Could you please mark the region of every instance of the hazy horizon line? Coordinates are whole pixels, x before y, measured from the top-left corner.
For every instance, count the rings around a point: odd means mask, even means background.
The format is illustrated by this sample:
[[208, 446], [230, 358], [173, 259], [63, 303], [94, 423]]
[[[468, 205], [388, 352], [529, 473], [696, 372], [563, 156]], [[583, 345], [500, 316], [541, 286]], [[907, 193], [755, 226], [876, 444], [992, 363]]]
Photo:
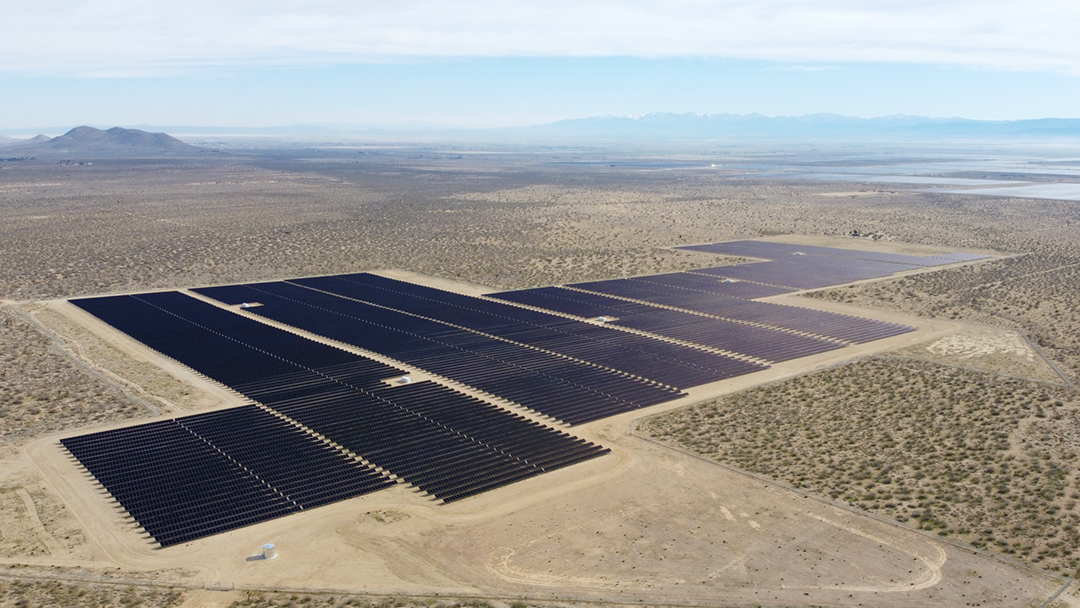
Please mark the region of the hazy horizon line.
[[[9, 127], [0, 126], [0, 136], [17, 137], [21, 136], [32, 137], [40, 134], [58, 136], [76, 128], [85, 126], [101, 129], [117, 127], [142, 130], [159, 129], [165, 132], [169, 130], [184, 130], [189, 134], [197, 134], [199, 129], [211, 131], [234, 130], [239, 134], [247, 132], [282, 130], [317, 130], [329, 133], [338, 132], [393, 130], [428, 131], [457, 131], [470, 132], [536, 128], [577, 121], [604, 120], [640, 120], [645, 118], [662, 116], [708, 118], [753, 118], [770, 120], [801, 119], [820, 117], [829, 117], [868, 122], [892, 119], [922, 120], [946, 123], [955, 122], [994, 124], [1004, 124], [1043, 121], [1080, 121], [1080, 117], [1045, 116], [1011, 119], [987, 119], [958, 116], [931, 116], [915, 114], [887, 114], [871, 116], [859, 116], [827, 112], [818, 112], [803, 114], [726, 113], [678, 112], [656, 111], [642, 114], [602, 114], [561, 118], [544, 122], [533, 122], [493, 126], [471, 126], [425, 121], [326, 123], [304, 121], [291, 123], [264, 124], [256, 126], [231, 124], [162, 124], [146, 123], [112, 124], [88, 122], [61, 126]], [[206, 135], [221, 135], [226, 134], [209, 132]]]

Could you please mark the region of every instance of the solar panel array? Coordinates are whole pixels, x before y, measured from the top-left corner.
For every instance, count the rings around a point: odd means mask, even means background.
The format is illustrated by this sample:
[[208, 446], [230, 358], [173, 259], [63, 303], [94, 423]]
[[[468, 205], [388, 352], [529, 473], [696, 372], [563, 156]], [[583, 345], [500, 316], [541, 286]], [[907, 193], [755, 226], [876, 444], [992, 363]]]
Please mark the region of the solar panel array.
[[388, 487], [394, 482], [269, 412], [254, 405], [62, 439], [61, 442], [161, 546], [169, 546]]
[[609, 318], [655, 311], [656, 307], [609, 296], [572, 290], [555, 286], [486, 294], [488, 297], [585, 318], [593, 318], [604, 317]]
[[382, 468], [393, 473], [447, 503], [595, 457], [608, 450], [429, 381], [424, 381], [358, 395], [318, 387], [268, 400], [273, 408], [326, 436]]
[[893, 273], [920, 268], [916, 266], [886, 262], [851, 260], [818, 256], [802, 256], [789, 259], [720, 267], [697, 269], [692, 272], [734, 279], [740, 279], [742, 283], [753, 281], [775, 285], [782, 285], [797, 289], [812, 289], [837, 285], [865, 279], [887, 276]]
[[754, 323], [771, 327], [809, 333], [820, 337], [856, 343], [863, 343], [913, 331], [913, 327], [842, 314], [814, 310], [798, 307], [740, 299], [704, 292], [678, 288], [665, 288], [640, 281], [618, 279], [616, 280], [580, 283], [569, 286], [582, 290], [638, 300], [662, 306], [668, 306], [710, 315], [724, 319]]
[[717, 381], [763, 369], [763, 366], [719, 354], [550, 314], [365, 273], [295, 280], [291, 283], [433, 319], [467, 329], [596, 364], [681, 389]]
[[[384, 381], [405, 371], [175, 292], [71, 300], [74, 304], [161, 353], [259, 403], [246, 406], [64, 439], [62, 443], [161, 546], [168, 546], [382, 489], [403, 480], [438, 499], [450, 502], [605, 454], [608, 450], [430, 380], [393, 386]], [[641, 277], [491, 294], [498, 302], [364, 274], [198, 289], [199, 293], [227, 304], [259, 303], [250, 313], [407, 363], [573, 425], [680, 398], [686, 388], [764, 369], [762, 364], [615, 328], [631, 329], [774, 363], [912, 331], [908, 326], [754, 300], [779, 294], [983, 257], [961, 253], [926, 257], [752, 241], [685, 247], [690, 250], [763, 258], [769, 261]], [[512, 305], [509, 301], [581, 318], [609, 317], [606, 326]]]
[[[161, 545], [167, 546], [386, 487], [394, 483], [386, 474], [401, 478], [446, 503], [601, 455], [608, 450], [429, 381], [393, 387], [381, 381], [404, 371], [242, 316], [177, 292], [160, 293], [73, 300], [80, 307], [141, 342], [260, 403], [274, 412], [251, 406], [65, 439], [62, 443]], [[381, 470], [381, 474], [299, 428], [300, 423]]]
[[222, 302], [257, 301], [263, 305], [249, 309], [251, 313], [389, 357], [517, 403], [525, 407], [569, 424], [578, 424], [676, 399], [684, 395], [679, 390], [526, 346], [505, 341], [436, 321], [310, 289], [286, 282], [250, 284], [239, 290], [233, 286], [226, 288], [199, 288], [197, 292], [212, 298], [227, 298]]
[[902, 271], [980, 259], [987, 256], [962, 253], [954, 253], [931, 256], [920, 256], [805, 245], [798, 245], [760, 241], [736, 241], [683, 247], [679, 249], [721, 254], [762, 258], [770, 261], [701, 269], [692, 272], [797, 289], [810, 289], [842, 284], [864, 279], [883, 277]]
[[541, 288], [534, 290], [528, 290], [491, 294], [490, 297], [513, 301], [586, 317], [607, 316], [609, 324], [625, 327], [773, 362], [780, 362], [842, 348], [846, 345], [841, 342], [786, 332], [773, 328], [735, 322], [681, 311], [634, 303], [607, 296], [561, 288]]
[[956, 252], [930, 256], [921, 256], [809, 245], [801, 245], [763, 241], [744, 240], [679, 247], [679, 249], [698, 251], [710, 253], [771, 259], [776, 259], [799, 254], [896, 263], [929, 267], [985, 258], [985, 255]]
[[[726, 281], [719, 278], [686, 272], [680, 272], [630, 278], [626, 280], [641, 282], [649, 284], [690, 289], [742, 299], [754, 299], [789, 293], [795, 289], [745, 281]], [[695, 269], [694, 273], [701, 272]]]

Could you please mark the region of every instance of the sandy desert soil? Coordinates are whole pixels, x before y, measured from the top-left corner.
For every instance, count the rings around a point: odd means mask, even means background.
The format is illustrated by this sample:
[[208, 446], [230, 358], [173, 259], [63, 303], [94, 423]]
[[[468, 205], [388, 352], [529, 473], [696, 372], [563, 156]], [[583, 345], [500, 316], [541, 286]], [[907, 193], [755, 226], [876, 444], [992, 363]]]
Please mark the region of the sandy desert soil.
[[1074, 575], [1080, 562], [1077, 557], [1080, 486], [1075, 477], [1077, 455], [1069, 445], [1080, 421], [1080, 403], [1062, 388], [938, 366], [901, 357], [878, 357], [648, 419], [640, 428], [653, 436], [738, 467], [765, 474], [943, 536], [950, 536]]
[[57, 345], [30, 322], [7, 306], [0, 309], [0, 357], [0, 445], [69, 427], [136, 417], [150, 413], [114, 387], [89, 375], [84, 368], [60, 352]]
[[[727, 605], [1039, 605], [1061, 581], [986, 555], [979, 549], [1071, 573], [1075, 477], [1069, 464], [1077, 448], [1075, 400], [1056, 372], [1005, 336], [1019, 329], [1070, 379], [1080, 370], [1076, 303], [1079, 256], [1076, 204], [891, 190], [852, 198], [850, 186], [745, 179], [719, 173], [553, 168], [528, 158], [453, 163], [386, 155], [351, 158], [312, 154], [202, 161], [108, 161], [85, 167], [29, 163], [4, 173], [1, 189], [0, 295], [65, 337], [61, 346], [22, 317], [7, 315], [1, 331], [21, 348], [17, 357], [0, 358], [9, 418], [23, 416], [0, 451], [4, 541], [0, 565], [22, 564], [40, 574], [59, 564], [99, 581], [109, 573], [175, 583], [191, 605], [322, 603], [381, 602], [358, 594], [380, 590], [403, 598], [458, 594], [452, 602], [557, 604], [629, 597], [634, 604], [693, 602]], [[868, 306], [890, 321], [920, 314], [936, 327], [922, 344], [896, 344], [904, 351], [795, 379], [798, 364], [777, 370], [776, 383], [718, 401], [751, 404], [761, 392], [815, 395], [863, 412], [865, 380], [844, 370], [873, 368], [879, 386], [920, 399], [896, 400], [897, 428], [889, 454], [913, 495], [877, 519], [859, 514], [889, 502], [859, 469], [860, 454], [880, 445], [876, 410], [848, 420], [847, 463], [822, 480], [815, 475], [835, 446], [800, 429], [736, 463], [730, 455], [769, 420], [782, 425], [819, 412], [795, 399], [769, 399], [728, 418], [745, 439], [701, 437], [727, 460], [856, 505], [854, 512], [626, 434], [634, 417], [620, 417], [580, 430], [616, 450], [617, 455], [442, 508], [402, 487], [165, 551], [154, 551], [55, 448], [55, 433], [224, 405], [229, 395], [118, 346], [120, 341], [33, 299], [395, 268], [444, 282], [505, 289], [686, 269], [740, 261], [669, 249], [677, 245], [737, 238], [792, 238], [803, 242], [924, 252], [966, 248], [1021, 256], [810, 294], [804, 305], [829, 309]], [[955, 440], [956, 424], [921, 430], [913, 423], [949, 413], [976, 426], [983, 450]], [[243, 560], [266, 539], [279, 537], [295, 558], [263, 564]], [[926, 461], [920, 449], [939, 438], [958, 460]], [[48, 409], [66, 398], [51, 392], [60, 383], [76, 405], [55, 418]], [[885, 233], [892, 243], [843, 238], [853, 229]], [[237, 587], [232, 593], [196, 591], [202, 584], [223, 580]], [[735, 385], [696, 393], [686, 403], [750, 387]], [[289, 588], [284, 594], [247, 595], [242, 586]], [[140, 603], [117, 584], [107, 601]], [[1018, 531], [1015, 517], [997, 503], [1032, 513]], [[833, 380], [850, 385], [842, 395], [827, 390]], [[1032, 486], [1038, 479], [1055, 488], [1044, 496]], [[804, 451], [782, 457], [788, 440]], [[694, 416], [700, 407], [665, 414]]]
[[969, 325], [957, 333], [899, 351], [900, 355], [946, 365], [959, 366], [974, 370], [1061, 385], [1064, 381], [1051, 364], [1019, 332], [988, 326]]

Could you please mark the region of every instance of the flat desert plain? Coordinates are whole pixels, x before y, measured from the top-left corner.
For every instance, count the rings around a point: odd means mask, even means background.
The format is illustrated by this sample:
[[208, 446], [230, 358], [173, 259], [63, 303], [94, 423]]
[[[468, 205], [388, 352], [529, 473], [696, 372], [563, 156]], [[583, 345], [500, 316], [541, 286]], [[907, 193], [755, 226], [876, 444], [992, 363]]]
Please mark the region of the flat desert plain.
[[[847, 196], [852, 184], [799, 185], [658, 172], [536, 169], [528, 158], [458, 165], [412, 162], [397, 156], [354, 166], [336, 158], [245, 158], [208, 166], [108, 164], [76, 177], [73, 168], [32, 167], [4, 179], [3, 201], [18, 211], [3, 227], [22, 247], [0, 270], [5, 292], [3, 332], [18, 340], [18, 356], [5, 359], [3, 442], [0, 446], [4, 599], [46, 603], [67, 597], [151, 605], [564, 605], [587, 604], [745, 606], [1009, 606], [1074, 605], [1069, 519], [1076, 511], [1072, 444], [1055, 445], [1043, 462], [1066, 469], [1061, 494], [1027, 500], [1063, 523], [1057, 529], [1023, 530], [1016, 543], [995, 527], [988, 542], [974, 526], [936, 527], [873, 498], [805, 480], [794, 456], [778, 456], [770, 468], [677, 431], [682, 417], [872, 364], [884, 374], [915, 365], [960, 375], [971, 386], [1020, 381], [1046, 416], [1018, 405], [1001, 453], [1028, 459], [1039, 424], [1069, 424], [1078, 409], [1070, 391], [1076, 367], [1075, 338], [1052, 312], [1069, 306], [1077, 244], [1059, 222], [1072, 222], [1076, 210], [1053, 202], [1013, 201], [901, 190], [871, 197]], [[772, 301], [913, 325], [918, 331], [780, 364], [754, 374], [691, 389], [681, 400], [563, 430], [612, 449], [609, 455], [444, 506], [407, 485], [160, 550], [57, 442], [62, 437], [244, 403], [243, 398], [136, 343], [65, 302], [66, 297], [366, 270], [466, 294], [685, 269], [741, 261], [671, 249], [678, 245], [746, 238], [922, 254], [964, 250], [991, 254], [984, 260], [843, 287], [774, 297]], [[770, 437], [754, 454], [794, 443], [810, 463], [830, 456], [791, 426], [791, 435]], [[846, 238], [855, 218], [892, 238], [879, 241]], [[974, 468], [999, 466], [990, 452], [954, 454]], [[1049, 221], [1036, 229], [1012, 221], [1023, 212]], [[723, 423], [757, 429], [747, 409]], [[70, 236], [78, 218], [94, 218], [96, 229]], [[889, 483], [903, 485], [918, 472], [897, 469]], [[256, 557], [267, 541], [279, 548], [273, 561]], [[864, 454], [884, 448], [870, 442], [846, 448]], [[926, 456], [899, 447], [901, 457], [917, 464]], [[991, 303], [983, 291], [990, 282], [1000, 286]], [[845, 388], [853, 402], [870, 388]]]

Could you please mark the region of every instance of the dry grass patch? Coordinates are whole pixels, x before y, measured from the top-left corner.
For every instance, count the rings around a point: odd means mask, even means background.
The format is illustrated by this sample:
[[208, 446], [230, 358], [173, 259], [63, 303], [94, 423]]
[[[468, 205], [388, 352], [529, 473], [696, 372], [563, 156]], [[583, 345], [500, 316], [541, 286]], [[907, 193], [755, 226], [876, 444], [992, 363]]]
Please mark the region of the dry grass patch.
[[809, 296], [858, 305], [891, 309], [920, 315], [979, 322], [1023, 331], [1074, 380], [1080, 376], [1080, 311], [1076, 299], [1080, 291], [1080, 255], [1073, 251], [1044, 248], [1032, 254], [988, 263], [916, 275], [892, 281], [879, 282], [815, 292]]
[[135, 607], [158, 608], [166, 608], [180, 605], [184, 597], [180, 591], [150, 587], [142, 587], [47, 581], [0, 580], [0, 605], [20, 608], [55, 607], [62, 606], [68, 608], [131, 608]]
[[1080, 488], [1076, 470], [1080, 448], [1080, 405], [1064, 389], [902, 358], [875, 358], [753, 390], [645, 420], [639, 428], [647, 434], [711, 458], [772, 477], [923, 529], [1035, 563], [1045, 568], [1076, 573], [1080, 563], [1076, 550], [1080, 543]]
[[120, 391], [88, 374], [70, 359], [55, 350], [50, 340], [31, 325], [5, 309], [0, 309], [0, 355], [0, 444], [63, 429], [134, 417], [147, 413], [138, 404], [125, 397]]

